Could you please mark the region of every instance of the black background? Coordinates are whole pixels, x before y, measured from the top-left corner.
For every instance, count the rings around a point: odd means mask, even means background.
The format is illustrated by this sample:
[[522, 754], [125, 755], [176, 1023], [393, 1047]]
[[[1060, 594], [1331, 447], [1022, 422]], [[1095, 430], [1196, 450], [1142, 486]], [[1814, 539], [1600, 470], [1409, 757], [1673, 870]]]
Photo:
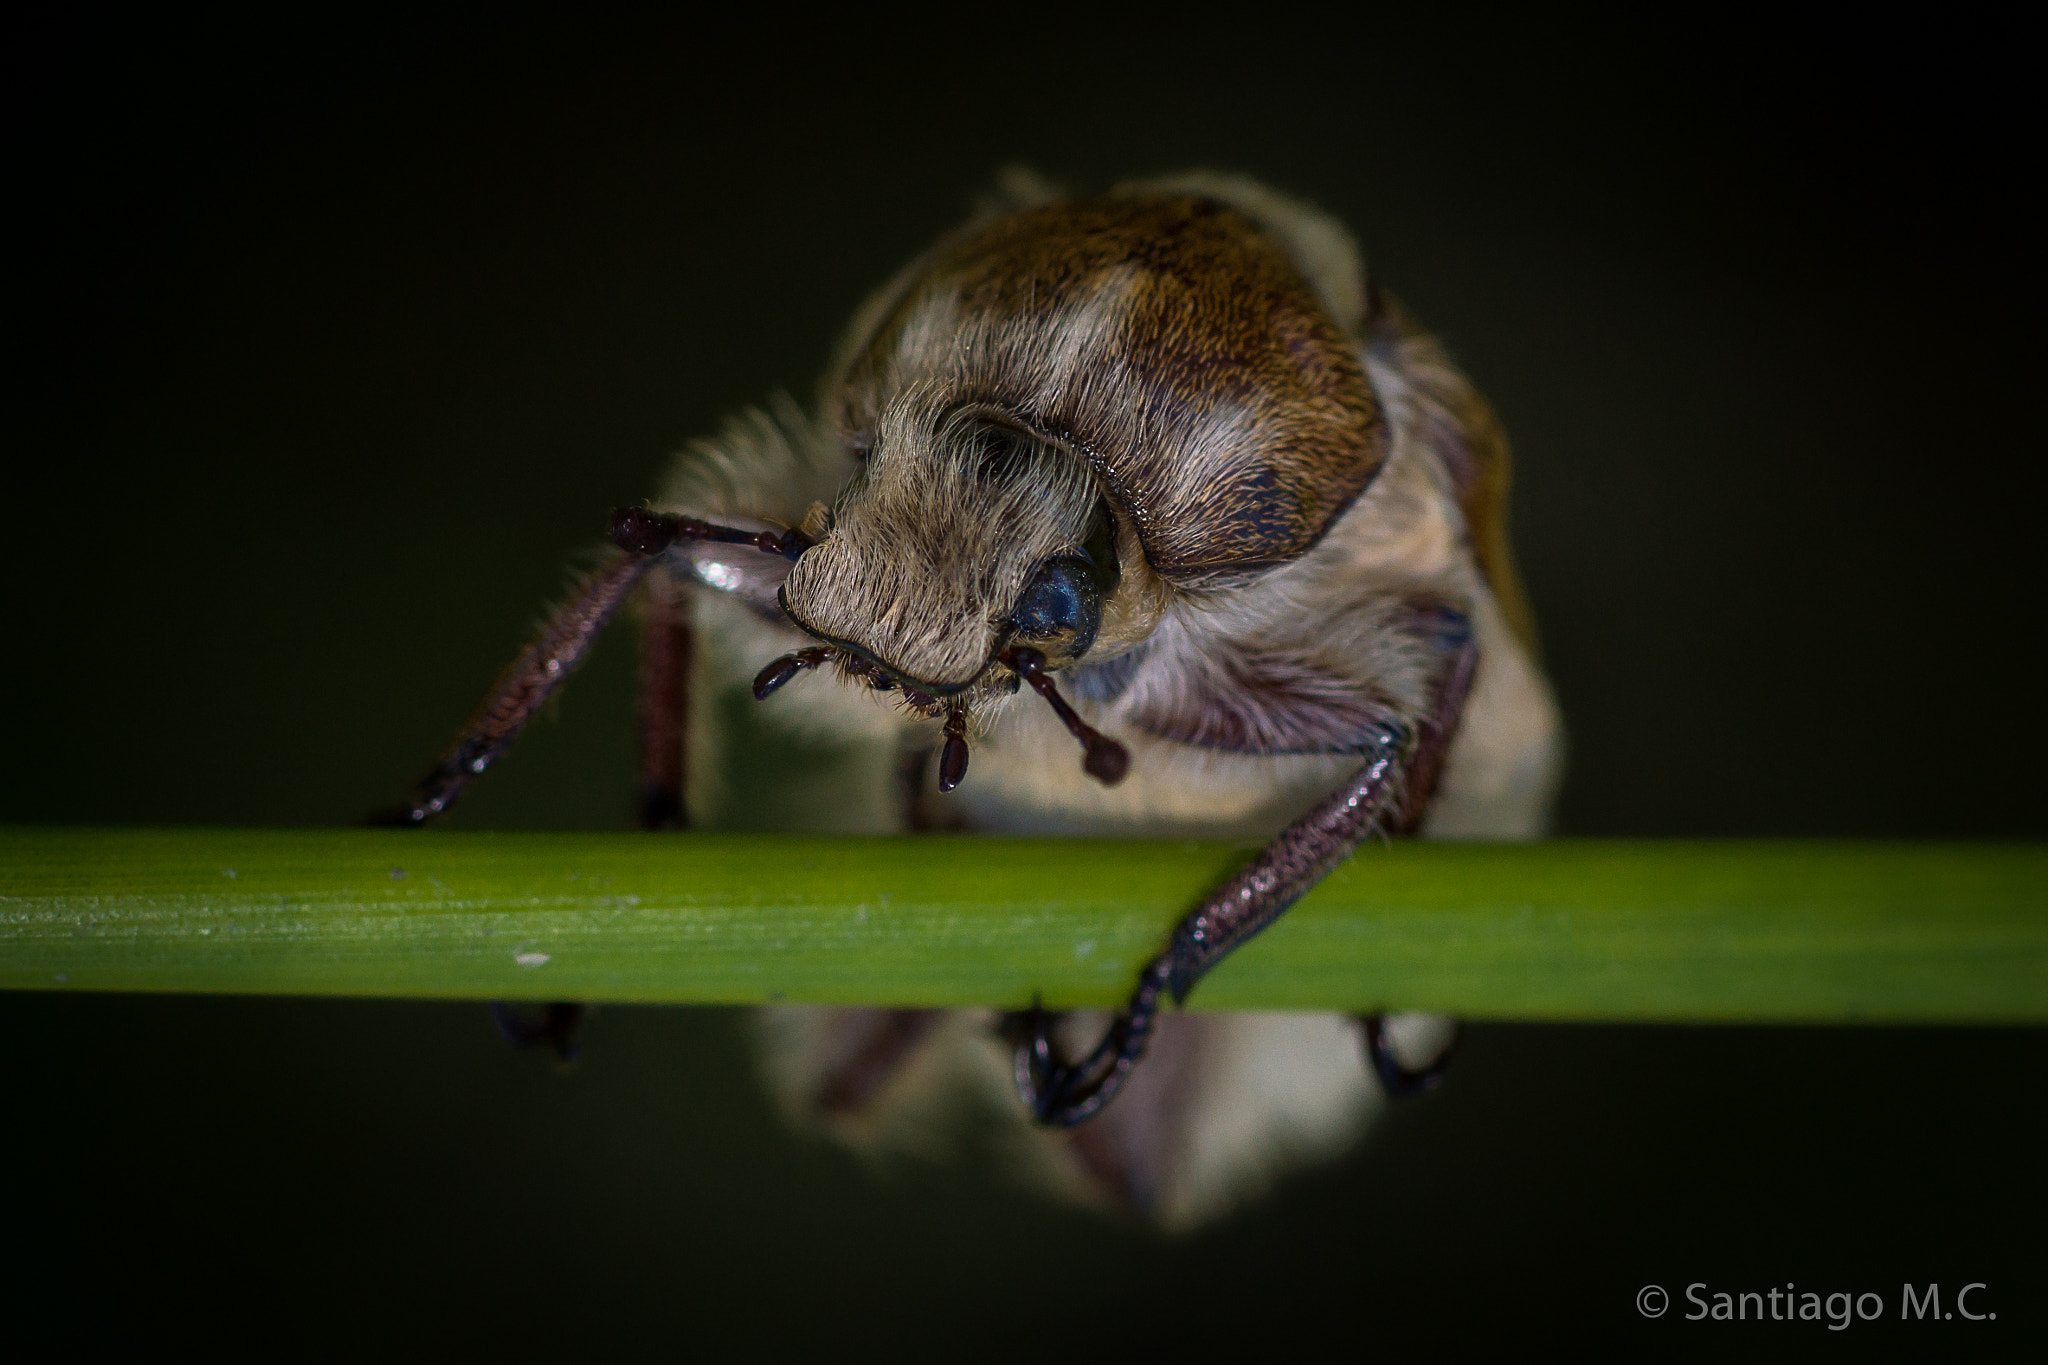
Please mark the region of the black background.
[[[665, 452], [779, 387], [806, 397], [836, 329], [867, 289], [952, 222], [999, 165], [1021, 160], [1077, 188], [1198, 164], [1249, 172], [1325, 205], [1358, 231], [1378, 275], [1450, 342], [1517, 440], [1515, 535], [1572, 735], [1566, 834], [2039, 837], [2048, 821], [2038, 692], [2041, 288], [2024, 188], [2040, 178], [2032, 46], [2000, 11], [1834, 23], [1716, 10], [1642, 23], [1244, 12], [1224, 22], [1013, 13], [819, 29], [784, 17], [374, 19], [351, 11], [277, 25], [79, 8], [7, 21], [7, 649], [0, 820], [336, 825], [395, 798], [460, 717], [611, 507], [651, 492]], [[1615, 1339], [1638, 1352], [2020, 1353], [2048, 1310], [2041, 1030], [1474, 1028], [1451, 1087], [1395, 1115], [1351, 1158], [1199, 1238], [1175, 1242], [1036, 1203], [982, 1159], [869, 1171], [779, 1127], [752, 1085], [737, 1014], [625, 1008], [600, 1011], [573, 1076], [503, 1049], [473, 1006], [13, 996], [0, 999], [14, 1063], [5, 1110], [11, 1338], [178, 1340], [310, 1353], [879, 1346], [1031, 1355], [1335, 1343], [1348, 1354], [1494, 1341]], [[561, 706], [459, 813], [469, 826], [622, 827], [630, 814], [631, 648], [604, 645]], [[1639, 1286], [1880, 1290], [1893, 1312], [1904, 1281], [1982, 1282], [1998, 1323], [1722, 1328], [1637, 1317]]]

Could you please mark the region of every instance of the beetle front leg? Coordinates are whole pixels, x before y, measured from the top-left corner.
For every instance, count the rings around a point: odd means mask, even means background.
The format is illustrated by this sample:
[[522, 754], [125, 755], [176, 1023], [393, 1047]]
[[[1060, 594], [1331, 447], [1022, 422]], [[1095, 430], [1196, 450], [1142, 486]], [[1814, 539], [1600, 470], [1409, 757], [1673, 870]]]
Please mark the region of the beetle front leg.
[[[412, 803], [372, 818], [372, 823], [414, 828], [447, 810], [471, 780], [483, 773], [513, 742], [551, 694], [582, 661], [597, 636], [652, 567], [677, 546], [697, 542], [747, 547], [792, 562], [810, 542], [797, 529], [776, 532], [721, 524], [639, 508], [615, 510], [610, 523], [610, 538], [619, 553], [582, 579], [569, 599], [549, 616], [537, 635], [503, 672], [433, 768], [417, 785]], [[664, 665], [679, 670], [685, 661], [671, 657]], [[672, 653], [679, 640], [669, 639], [661, 646]], [[655, 814], [666, 818], [657, 793]], [[677, 734], [677, 763], [682, 752]]]
[[371, 823], [415, 828], [440, 814], [511, 745], [547, 699], [583, 659], [595, 639], [652, 565], [652, 558], [624, 552], [583, 578], [567, 602], [552, 612], [538, 634], [504, 670], [435, 765], [415, 786], [413, 800], [404, 807], [372, 817]]
[[692, 641], [686, 600], [681, 586], [658, 573], [648, 578], [641, 629], [639, 722], [640, 732], [639, 818], [643, 830], [688, 829], [689, 821], [686, 794], [688, 764], [686, 750]]
[[1008, 1028], [1017, 1045], [1014, 1066], [1018, 1092], [1039, 1123], [1068, 1128], [1095, 1115], [1113, 1098], [1142, 1056], [1151, 1036], [1162, 993], [1170, 992], [1176, 1005], [1183, 1004], [1199, 978], [1234, 949], [1274, 921], [1348, 855], [1365, 835], [1383, 823], [1407, 830], [1419, 824], [1472, 683], [1477, 652], [1466, 637], [1452, 654], [1434, 691], [1427, 717], [1416, 730], [1386, 724], [1367, 741], [1365, 765], [1343, 786], [1281, 832], [1256, 859], [1179, 923], [1165, 951], [1146, 966], [1128, 1003], [1113, 1020], [1103, 1039], [1078, 1063], [1063, 1062], [1051, 1037], [1052, 1017], [1037, 1008], [1011, 1018]]

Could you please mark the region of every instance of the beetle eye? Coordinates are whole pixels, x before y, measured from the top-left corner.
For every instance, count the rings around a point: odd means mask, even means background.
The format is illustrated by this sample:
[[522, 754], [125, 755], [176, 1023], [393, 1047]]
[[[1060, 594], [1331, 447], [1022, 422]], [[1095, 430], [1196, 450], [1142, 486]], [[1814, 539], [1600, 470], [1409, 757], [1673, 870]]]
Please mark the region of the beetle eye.
[[1091, 646], [1100, 624], [1103, 593], [1098, 571], [1085, 557], [1063, 555], [1043, 563], [1020, 597], [1009, 622], [1017, 638], [1051, 643], [1050, 652], [1070, 660], [1081, 657]]

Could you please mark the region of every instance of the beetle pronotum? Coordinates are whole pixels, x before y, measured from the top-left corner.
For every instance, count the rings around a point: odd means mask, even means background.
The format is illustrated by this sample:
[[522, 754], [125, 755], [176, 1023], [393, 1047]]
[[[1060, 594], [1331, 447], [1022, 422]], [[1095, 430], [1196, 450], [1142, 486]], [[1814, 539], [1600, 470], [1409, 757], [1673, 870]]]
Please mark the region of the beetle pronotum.
[[[1190, 174], [1069, 200], [1016, 175], [996, 202], [901, 271], [856, 314], [810, 417], [790, 405], [744, 417], [682, 459], [661, 501], [613, 515], [613, 557], [586, 577], [504, 675], [399, 818], [415, 824], [439, 812], [502, 751], [631, 593], [643, 592], [643, 815], [650, 826], [680, 823], [688, 798], [683, 739], [691, 699], [743, 684], [765, 701], [812, 671], [839, 679], [807, 702], [802, 720], [896, 754], [898, 828], [1268, 837], [1265, 852], [1174, 927], [1123, 1009], [1105, 1021], [901, 1010], [782, 1010], [769, 1067], [791, 1107], [848, 1131], [882, 1132], [966, 1075], [1014, 1087], [1035, 1124], [1030, 1142], [1054, 1180], [1187, 1224], [1229, 1204], [1285, 1155], [1330, 1148], [1354, 1130], [1373, 1099], [1351, 1021], [1331, 1017], [1160, 1014], [1161, 996], [1182, 1000], [1209, 967], [1280, 914], [1371, 832], [1524, 838], [1540, 832], [1560, 764], [1561, 731], [1505, 543], [1506, 444], [1490, 411], [1435, 343], [1365, 276], [1352, 240], [1329, 218], [1247, 180]], [[1394, 1030], [1369, 1021], [1365, 1050], [1388, 1089], [1427, 1079], [1402, 1064]]]

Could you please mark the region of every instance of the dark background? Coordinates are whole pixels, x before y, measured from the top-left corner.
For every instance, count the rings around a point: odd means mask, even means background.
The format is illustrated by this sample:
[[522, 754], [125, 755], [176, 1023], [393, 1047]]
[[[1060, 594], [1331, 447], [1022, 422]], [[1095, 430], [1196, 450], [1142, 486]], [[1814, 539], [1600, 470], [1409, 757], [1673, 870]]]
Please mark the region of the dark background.
[[[1324, 204], [1357, 230], [1380, 277], [1447, 338], [1517, 440], [1516, 538], [1572, 734], [1566, 834], [2039, 837], [2048, 823], [2038, 671], [2041, 309], [2035, 49], [2003, 11], [1941, 11], [1870, 26], [1708, 10], [1656, 24], [1241, 12], [1228, 25], [991, 13], [902, 28], [599, 18], [166, 20], [89, 7], [7, 20], [4, 85], [10, 237], [2, 820], [339, 825], [401, 794], [616, 505], [650, 493], [666, 452], [779, 387], [807, 397], [837, 327], [869, 288], [950, 223], [999, 165], [1020, 160], [1078, 188], [1195, 164], [1245, 171]], [[1396, 1113], [1355, 1156], [1198, 1238], [1174, 1242], [1034, 1202], [980, 1157], [872, 1172], [778, 1126], [750, 1081], [741, 1016], [719, 1011], [605, 1009], [572, 1076], [505, 1049], [469, 1005], [20, 996], [0, 998], [14, 1068], [5, 1088], [9, 1336], [71, 1346], [130, 1337], [311, 1353], [877, 1345], [1028, 1355], [1335, 1343], [1348, 1355], [1494, 1341], [1615, 1339], [1635, 1352], [2021, 1353], [2048, 1316], [2043, 1031], [1478, 1027], [1447, 1090]], [[631, 647], [618, 638], [458, 817], [465, 825], [623, 827], [630, 813]], [[1723, 1328], [1636, 1316], [1638, 1286], [1878, 1290], [1893, 1312], [1904, 1281], [1979, 1282], [1998, 1323]]]

